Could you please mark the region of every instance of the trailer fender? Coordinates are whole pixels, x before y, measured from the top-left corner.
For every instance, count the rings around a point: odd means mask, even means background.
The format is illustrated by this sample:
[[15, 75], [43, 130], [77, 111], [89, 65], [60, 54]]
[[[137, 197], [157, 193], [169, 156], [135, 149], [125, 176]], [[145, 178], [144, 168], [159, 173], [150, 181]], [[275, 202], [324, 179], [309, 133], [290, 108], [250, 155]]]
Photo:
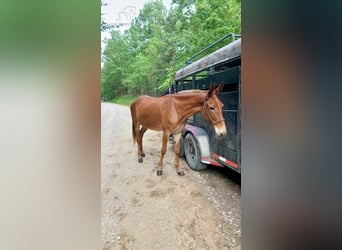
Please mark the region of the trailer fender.
[[197, 142], [197, 144], [201, 154], [201, 159], [206, 158], [210, 158], [210, 154], [209, 139], [207, 132], [203, 129], [198, 127], [187, 124], [186, 125], [183, 131], [182, 135], [183, 139], [185, 137], [187, 133], [192, 133]]

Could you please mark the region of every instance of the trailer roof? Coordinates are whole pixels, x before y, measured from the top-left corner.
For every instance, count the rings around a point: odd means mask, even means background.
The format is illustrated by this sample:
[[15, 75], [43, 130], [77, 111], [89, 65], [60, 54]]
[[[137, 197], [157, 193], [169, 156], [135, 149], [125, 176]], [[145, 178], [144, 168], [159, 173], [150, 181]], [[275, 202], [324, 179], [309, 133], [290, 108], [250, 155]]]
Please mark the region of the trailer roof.
[[175, 80], [178, 80], [180, 78], [185, 77], [202, 70], [230, 59], [237, 57], [241, 55], [241, 38], [240, 38], [223, 47], [204, 57], [184, 67], [175, 73]]

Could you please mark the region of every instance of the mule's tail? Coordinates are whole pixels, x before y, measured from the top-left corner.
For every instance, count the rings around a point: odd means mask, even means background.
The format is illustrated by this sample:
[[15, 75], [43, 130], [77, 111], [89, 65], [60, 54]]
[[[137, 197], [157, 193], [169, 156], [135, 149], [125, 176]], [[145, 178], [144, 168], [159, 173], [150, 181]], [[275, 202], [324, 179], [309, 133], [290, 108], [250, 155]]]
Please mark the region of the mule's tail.
[[132, 132], [133, 144], [135, 144], [136, 140], [135, 129], [134, 122], [132, 119]]
[[132, 122], [132, 133], [133, 143], [134, 145], [136, 141], [135, 126], [135, 115], [134, 104], [132, 103], [130, 107]]

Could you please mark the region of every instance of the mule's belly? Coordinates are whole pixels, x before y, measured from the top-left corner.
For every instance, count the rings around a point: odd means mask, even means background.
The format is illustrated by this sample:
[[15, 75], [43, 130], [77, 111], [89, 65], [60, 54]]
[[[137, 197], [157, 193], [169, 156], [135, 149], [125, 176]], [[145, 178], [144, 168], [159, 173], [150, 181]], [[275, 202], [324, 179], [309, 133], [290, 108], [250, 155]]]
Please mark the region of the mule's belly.
[[144, 116], [139, 118], [141, 118], [140, 121], [141, 126], [151, 130], [161, 131], [166, 129], [173, 133], [181, 133], [185, 125], [186, 124], [181, 123], [180, 125], [177, 121], [171, 121], [168, 119], [159, 119], [150, 115], [152, 116]]
[[158, 116], [154, 116], [152, 114], [148, 115], [142, 115], [139, 117], [140, 125], [148, 129], [153, 130], [159, 131], [163, 130], [162, 122], [161, 119], [155, 118]]
[[163, 128], [158, 126], [146, 124], [142, 124], [142, 126], [148, 129], [158, 131], [162, 131], [163, 129]]

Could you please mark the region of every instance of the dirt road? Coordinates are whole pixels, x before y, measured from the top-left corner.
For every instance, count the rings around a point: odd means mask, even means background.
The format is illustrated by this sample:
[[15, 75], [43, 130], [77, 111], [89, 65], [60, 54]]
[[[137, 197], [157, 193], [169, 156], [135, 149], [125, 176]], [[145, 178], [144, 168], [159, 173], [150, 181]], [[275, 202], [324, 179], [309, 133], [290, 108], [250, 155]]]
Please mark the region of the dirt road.
[[241, 210], [240, 205], [240, 186], [239, 177], [232, 172], [222, 169], [211, 168], [198, 172], [192, 171], [183, 160], [181, 164], [186, 176], [179, 177], [175, 171], [173, 147], [170, 143], [164, 159], [163, 176], [156, 176], [156, 168], [159, 158], [161, 146], [161, 132], [148, 130], [144, 137], [144, 149], [146, 156], [143, 163], [138, 163], [137, 156], [137, 145], [132, 142], [130, 112], [128, 107], [106, 103], [102, 103], [101, 126], [101, 152], [102, 235], [102, 248], [107, 249], [232, 249], [241, 249], [240, 240], [241, 236], [240, 223]]

